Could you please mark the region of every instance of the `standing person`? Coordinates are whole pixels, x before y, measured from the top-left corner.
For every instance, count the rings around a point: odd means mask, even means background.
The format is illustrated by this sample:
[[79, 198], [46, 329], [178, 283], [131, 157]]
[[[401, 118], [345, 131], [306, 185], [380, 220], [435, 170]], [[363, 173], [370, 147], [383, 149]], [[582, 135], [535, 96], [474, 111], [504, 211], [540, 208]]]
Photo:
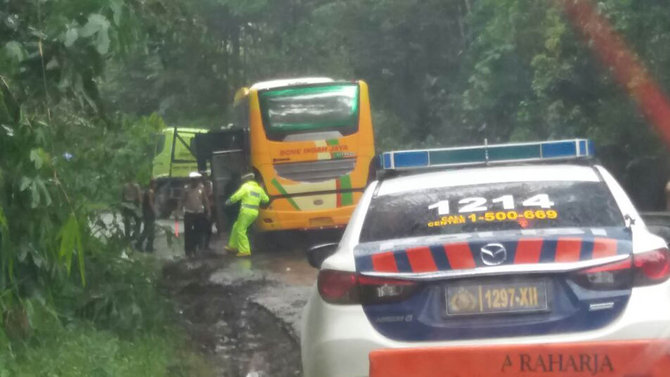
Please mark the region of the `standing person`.
[[200, 183], [201, 174], [197, 172], [191, 172], [189, 175], [189, 183], [184, 189], [181, 199], [178, 206], [178, 211], [183, 209], [185, 254], [190, 257], [195, 255], [203, 236], [202, 225], [205, 217], [208, 213], [209, 207], [207, 196], [203, 187]]
[[121, 213], [123, 218], [124, 231], [127, 240], [132, 240], [138, 237], [140, 232], [141, 220], [138, 213], [142, 203], [142, 195], [140, 186], [132, 180], [128, 180], [128, 182], [123, 186], [121, 199], [122, 201]]
[[143, 227], [142, 233], [139, 238], [136, 246], [138, 250], [142, 251], [144, 242], [146, 239], [146, 248], [143, 249], [148, 252], [153, 252], [154, 250], [155, 222], [157, 215], [154, 201], [156, 185], [155, 179], [151, 179], [150, 183], [143, 196], [142, 201]]
[[256, 181], [253, 173], [248, 173], [241, 177], [242, 183], [241, 187], [225, 202], [227, 206], [237, 202], [241, 202], [240, 212], [234, 224], [230, 235], [228, 244], [225, 249], [229, 252], [237, 252], [236, 256], [241, 257], [251, 256], [249, 240], [247, 234], [247, 230], [258, 216], [260, 203], [269, 203], [269, 197]]

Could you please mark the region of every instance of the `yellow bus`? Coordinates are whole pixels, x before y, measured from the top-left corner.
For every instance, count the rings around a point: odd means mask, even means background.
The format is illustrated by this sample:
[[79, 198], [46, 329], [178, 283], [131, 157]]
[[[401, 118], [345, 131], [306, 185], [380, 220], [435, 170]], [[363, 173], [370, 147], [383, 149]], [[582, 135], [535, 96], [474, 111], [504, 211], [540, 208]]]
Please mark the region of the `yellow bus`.
[[248, 130], [250, 164], [271, 199], [269, 206], [261, 211], [256, 224], [260, 231], [334, 228], [346, 225], [363, 191], [373, 174], [374, 140], [367, 83], [360, 81], [337, 81], [327, 78], [301, 78], [288, 80], [277, 80], [257, 83], [249, 88], [242, 88], [236, 93], [234, 103], [235, 125]]

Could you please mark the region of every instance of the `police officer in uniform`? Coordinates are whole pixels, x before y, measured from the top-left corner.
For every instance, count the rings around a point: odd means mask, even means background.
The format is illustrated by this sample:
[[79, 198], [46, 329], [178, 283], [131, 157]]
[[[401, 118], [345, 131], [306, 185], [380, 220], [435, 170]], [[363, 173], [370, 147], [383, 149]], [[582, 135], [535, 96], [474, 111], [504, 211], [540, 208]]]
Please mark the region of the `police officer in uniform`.
[[197, 172], [191, 172], [189, 175], [189, 183], [184, 189], [177, 211], [183, 209], [184, 215], [184, 243], [186, 256], [191, 257], [195, 256], [198, 248], [202, 243], [204, 233], [203, 226], [209, 211], [209, 202], [204, 187], [200, 184], [201, 174]]
[[241, 177], [242, 183], [241, 187], [225, 202], [227, 206], [233, 205], [234, 203], [241, 202], [239, 214], [234, 224], [230, 235], [228, 244], [225, 249], [229, 252], [237, 252], [236, 256], [241, 257], [251, 256], [249, 240], [247, 234], [247, 230], [255, 220], [259, 213], [259, 204], [264, 204], [269, 202], [269, 197], [256, 181], [253, 173], [248, 173]]

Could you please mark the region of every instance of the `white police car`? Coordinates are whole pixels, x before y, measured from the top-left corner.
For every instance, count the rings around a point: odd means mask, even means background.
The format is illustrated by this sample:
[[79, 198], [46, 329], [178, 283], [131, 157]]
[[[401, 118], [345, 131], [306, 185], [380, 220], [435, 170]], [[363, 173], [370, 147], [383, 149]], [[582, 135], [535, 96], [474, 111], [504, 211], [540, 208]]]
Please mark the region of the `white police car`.
[[670, 256], [664, 240], [650, 233], [622, 188], [603, 167], [582, 161], [594, 154], [590, 141], [576, 140], [383, 153], [383, 165], [387, 170], [453, 168], [380, 180], [369, 186], [354, 213], [339, 245], [316, 247], [310, 251], [310, 261], [320, 268], [318, 283], [304, 311], [301, 343], [304, 376], [308, 377], [363, 376], [593, 376], [670, 377], [668, 346], [670, 335]]

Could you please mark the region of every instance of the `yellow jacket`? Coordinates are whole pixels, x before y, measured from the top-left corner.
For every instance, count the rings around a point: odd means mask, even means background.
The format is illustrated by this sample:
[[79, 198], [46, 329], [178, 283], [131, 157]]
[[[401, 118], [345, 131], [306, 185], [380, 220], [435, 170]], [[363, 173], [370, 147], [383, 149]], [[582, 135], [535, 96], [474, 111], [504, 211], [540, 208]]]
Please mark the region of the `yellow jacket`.
[[269, 197], [256, 181], [248, 181], [241, 186], [228, 200], [232, 203], [241, 202], [243, 209], [258, 209], [260, 203], [269, 203]]

